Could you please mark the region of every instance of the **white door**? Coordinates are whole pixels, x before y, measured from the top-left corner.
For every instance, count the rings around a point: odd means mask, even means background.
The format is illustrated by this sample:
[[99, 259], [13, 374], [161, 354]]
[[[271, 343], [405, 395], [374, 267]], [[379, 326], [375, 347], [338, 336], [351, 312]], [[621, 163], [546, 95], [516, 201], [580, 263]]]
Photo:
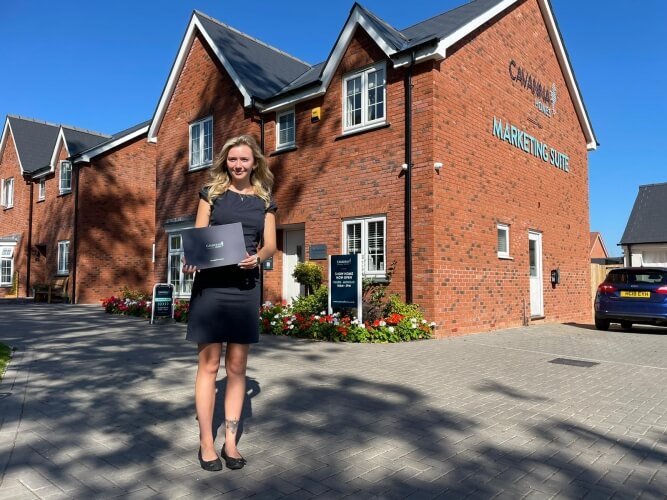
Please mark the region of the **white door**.
[[542, 259], [542, 237], [541, 233], [529, 232], [529, 264], [530, 296], [530, 311], [531, 317], [540, 316], [544, 316], [543, 303], [543, 282]]
[[305, 288], [296, 281], [292, 275], [297, 264], [304, 261], [305, 255], [305, 233], [304, 229], [290, 230], [283, 230], [284, 235], [283, 258], [283, 299], [291, 303], [293, 299], [305, 294]]

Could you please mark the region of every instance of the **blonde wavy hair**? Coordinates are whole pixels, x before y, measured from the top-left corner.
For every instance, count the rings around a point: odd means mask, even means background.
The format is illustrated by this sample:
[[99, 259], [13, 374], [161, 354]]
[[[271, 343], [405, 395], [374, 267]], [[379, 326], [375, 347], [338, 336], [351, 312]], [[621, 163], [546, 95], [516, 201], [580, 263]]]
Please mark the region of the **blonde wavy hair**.
[[210, 170], [211, 180], [204, 186], [208, 193], [207, 202], [212, 205], [216, 199], [231, 187], [231, 179], [227, 167], [227, 159], [230, 149], [237, 146], [246, 145], [251, 149], [255, 163], [252, 171], [250, 175], [250, 180], [255, 195], [261, 198], [265, 204], [265, 208], [269, 206], [274, 177], [268, 166], [268, 162], [262, 153], [255, 139], [249, 135], [240, 135], [240, 136], [229, 139], [224, 145], [218, 156], [215, 160]]

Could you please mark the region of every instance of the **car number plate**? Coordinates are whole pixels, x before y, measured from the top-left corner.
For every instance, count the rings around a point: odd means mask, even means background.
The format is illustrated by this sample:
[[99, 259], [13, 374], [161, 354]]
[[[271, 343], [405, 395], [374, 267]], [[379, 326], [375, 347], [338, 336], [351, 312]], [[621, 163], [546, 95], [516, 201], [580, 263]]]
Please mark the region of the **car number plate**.
[[645, 298], [650, 298], [650, 294], [652, 294], [648, 291], [621, 291], [620, 294], [621, 297]]

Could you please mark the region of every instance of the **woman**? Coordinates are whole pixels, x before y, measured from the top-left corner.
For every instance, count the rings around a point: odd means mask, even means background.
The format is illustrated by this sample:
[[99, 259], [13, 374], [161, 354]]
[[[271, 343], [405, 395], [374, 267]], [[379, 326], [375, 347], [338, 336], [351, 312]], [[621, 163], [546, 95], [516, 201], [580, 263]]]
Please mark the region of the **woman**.
[[[211, 169], [212, 180], [202, 188], [194, 227], [242, 222], [247, 257], [237, 265], [202, 270], [196, 273], [192, 291], [186, 340], [198, 343], [198, 367], [195, 385], [195, 401], [200, 433], [200, 446], [198, 458], [203, 469], [213, 471], [222, 470], [222, 462], [215, 449], [213, 435], [213, 413], [215, 404], [216, 382], [222, 351], [222, 344], [226, 342], [225, 367], [227, 378], [224, 406], [225, 416], [225, 442], [220, 453], [229, 469], [240, 469], [247, 463], [237, 449], [237, 431], [246, 392], [246, 370], [249, 345], [259, 341], [259, 318], [260, 296], [259, 274], [261, 263], [272, 256], [276, 248], [275, 212], [277, 208], [271, 196], [273, 176], [254, 138], [243, 135], [227, 141]], [[192, 273], [197, 269], [184, 261], [183, 272]]]

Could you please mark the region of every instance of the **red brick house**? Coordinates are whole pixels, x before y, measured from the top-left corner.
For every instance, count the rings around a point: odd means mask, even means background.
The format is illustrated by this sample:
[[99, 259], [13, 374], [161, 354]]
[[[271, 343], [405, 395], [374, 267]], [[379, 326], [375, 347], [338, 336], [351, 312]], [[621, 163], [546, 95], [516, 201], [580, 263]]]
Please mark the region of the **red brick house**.
[[[311, 66], [198, 12], [194, 12], [148, 131], [148, 141], [156, 143], [156, 279], [173, 282], [179, 295], [188, 296], [189, 284], [180, 271], [181, 245], [179, 231], [193, 225], [199, 187], [207, 180], [207, 168], [227, 137], [249, 132], [261, 140], [277, 179], [274, 194], [278, 204], [279, 249], [271, 269], [264, 272], [265, 299], [288, 299], [300, 293], [290, 274], [298, 260], [314, 260], [326, 267], [322, 254], [361, 253], [365, 277], [383, 281], [395, 262], [390, 290], [424, 307], [427, 318], [437, 321], [440, 336], [520, 325], [535, 321], [590, 321], [589, 270], [588, 170], [587, 153], [598, 144], [548, 0], [478, 0], [400, 31], [356, 4], [325, 62]], [[551, 269], [560, 269], [560, 283], [550, 283]]]
[[154, 229], [154, 166], [153, 147], [145, 141], [148, 125], [144, 124], [112, 136], [10, 115], [6, 120], [0, 144], [0, 177], [2, 181], [2, 211], [0, 215], [0, 251], [2, 255], [2, 279], [0, 285], [0, 298], [13, 291], [12, 281], [18, 276], [18, 297], [32, 297], [34, 285], [47, 283], [57, 276], [68, 276], [67, 296], [73, 301], [87, 303], [99, 302], [100, 298], [116, 293], [122, 285], [149, 287], [153, 281], [151, 260]]

